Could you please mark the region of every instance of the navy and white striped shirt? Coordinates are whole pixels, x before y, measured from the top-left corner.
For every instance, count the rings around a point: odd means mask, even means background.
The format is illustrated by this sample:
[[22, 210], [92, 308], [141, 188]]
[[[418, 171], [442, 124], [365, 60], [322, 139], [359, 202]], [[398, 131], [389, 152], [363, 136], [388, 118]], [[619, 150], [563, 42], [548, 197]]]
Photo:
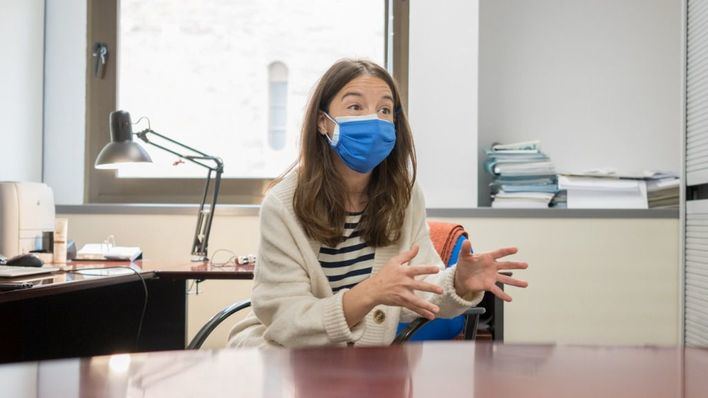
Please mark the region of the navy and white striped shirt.
[[321, 246], [318, 257], [321, 266], [334, 293], [345, 288], [349, 289], [370, 276], [374, 262], [375, 250], [362, 240], [360, 235], [359, 224], [363, 212], [359, 213], [347, 213], [344, 229], [344, 240], [335, 247]]

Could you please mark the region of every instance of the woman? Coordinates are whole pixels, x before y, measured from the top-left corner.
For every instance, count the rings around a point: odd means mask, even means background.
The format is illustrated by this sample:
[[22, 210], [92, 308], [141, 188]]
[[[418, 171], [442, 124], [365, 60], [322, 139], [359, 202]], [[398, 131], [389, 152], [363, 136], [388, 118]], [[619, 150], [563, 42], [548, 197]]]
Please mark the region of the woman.
[[413, 140], [395, 82], [383, 68], [371, 62], [359, 60], [342, 60], [333, 65], [324, 75], [314, 91], [304, 118], [299, 162], [267, 194], [261, 207], [260, 244], [252, 294], [253, 313], [232, 330], [230, 344], [236, 346], [386, 345], [393, 341], [398, 323], [416, 318], [455, 317], [478, 303], [486, 290], [507, 301], [512, 300], [495, 282], [526, 288], [526, 282], [498, 274], [501, 269], [526, 269], [526, 263], [496, 260], [517, 252], [514, 247], [483, 254], [472, 254], [469, 241], [464, 244], [457, 266], [446, 269], [429, 238], [421, 189], [415, 184], [416, 164]]

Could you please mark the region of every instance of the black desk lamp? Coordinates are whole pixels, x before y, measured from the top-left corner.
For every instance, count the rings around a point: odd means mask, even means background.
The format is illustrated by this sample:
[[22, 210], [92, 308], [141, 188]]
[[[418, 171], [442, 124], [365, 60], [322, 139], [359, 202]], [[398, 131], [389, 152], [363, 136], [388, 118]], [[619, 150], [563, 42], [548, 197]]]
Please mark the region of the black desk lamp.
[[[207, 177], [203, 195], [199, 210], [197, 223], [192, 246], [192, 261], [204, 261], [208, 259], [207, 254], [209, 236], [220, 187], [221, 177], [223, 173], [223, 162], [220, 158], [208, 155], [156, 132], [152, 130], [148, 123], [148, 128], [133, 134], [131, 121], [128, 111], [112, 111], [109, 117], [110, 131], [110, 141], [100, 152], [95, 163], [95, 169], [115, 169], [119, 164], [134, 163], [151, 163], [152, 161], [146, 150], [132, 140], [134, 135], [146, 143], [208, 169]], [[148, 134], [156, 136], [189, 151], [194, 155], [180, 153], [150, 141]], [[207, 210], [205, 206], [213, 173], [215, 182], [212, 199]]]

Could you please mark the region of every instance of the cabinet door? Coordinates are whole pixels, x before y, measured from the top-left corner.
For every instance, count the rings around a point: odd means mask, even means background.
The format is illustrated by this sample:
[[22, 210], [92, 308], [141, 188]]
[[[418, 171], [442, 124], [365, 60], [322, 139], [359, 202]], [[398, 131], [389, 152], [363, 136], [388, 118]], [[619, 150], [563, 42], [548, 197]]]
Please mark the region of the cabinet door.
[[708, 200], [693, 200], [686, 203], [685, 252], [685, 344], [692, 345], [708, 346]]
[[708, 0], [688, 0], [686, 20], [686, 58], [685, 62], [686, 86], [685, 174], [689, 195], [685, 205], [684, 256], [684, 336], [686, 345], [701, 346], [708, 346], [708, 197], [708, 132]]
[[688, 0], [686, 63], [686, 181], [688, 186], [693, 186], [708, 183], [708, 0]]

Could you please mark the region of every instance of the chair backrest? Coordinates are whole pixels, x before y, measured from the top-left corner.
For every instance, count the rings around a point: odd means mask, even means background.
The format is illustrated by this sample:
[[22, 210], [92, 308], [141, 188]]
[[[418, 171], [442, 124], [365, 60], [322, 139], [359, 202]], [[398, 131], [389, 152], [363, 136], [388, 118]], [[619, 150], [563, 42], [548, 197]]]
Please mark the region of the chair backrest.
[[[431, 239], [443, 262], [449, 267], [456, 264], [462, 245], [468, 238], [468, 234], [461, 225], [432, 221], [428, 221]], [[429, 322], [410, 337], [409, 341], [445, 340], [449, 340], [454, 338], [461, 334], [465, 325], [465, 320], [462, 315], [457, 317], [449, 319], [439, 318]], [[398, 327], [398, 333], [409, 324], [401, 322]]]
[[430, 238], [435, 248], [442, 260], [448, 267], [452, 265], [456, 264], [457, 259], [462, 242], [461, 237], [468, 238], [468, 234], [461, 225], [436, 221], [428, 221], [428, 225], [430, 233]]

